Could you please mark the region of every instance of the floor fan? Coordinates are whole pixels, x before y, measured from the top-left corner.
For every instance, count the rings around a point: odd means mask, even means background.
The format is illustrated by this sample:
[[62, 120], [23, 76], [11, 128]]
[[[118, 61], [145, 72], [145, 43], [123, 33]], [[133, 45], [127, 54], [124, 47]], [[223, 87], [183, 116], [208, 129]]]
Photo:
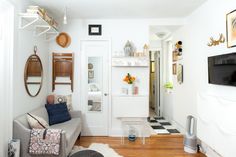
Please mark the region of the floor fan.
[[194, 116], [189, 115], [187, 118], [186, 127], [186, 133], [184, 139], [184, 151], [188, 153], [196, 153], [197, 151], [197, 145], [196, 128], [196, 118], [192, 117]]

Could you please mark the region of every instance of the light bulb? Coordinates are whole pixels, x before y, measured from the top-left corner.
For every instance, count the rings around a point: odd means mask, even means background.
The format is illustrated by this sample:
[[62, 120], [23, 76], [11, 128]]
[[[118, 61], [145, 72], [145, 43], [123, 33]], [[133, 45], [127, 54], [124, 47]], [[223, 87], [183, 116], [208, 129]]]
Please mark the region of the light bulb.
[[67, 8], [65, 6], [64, 14], [63, 23], [66, 24], [67, 24]]

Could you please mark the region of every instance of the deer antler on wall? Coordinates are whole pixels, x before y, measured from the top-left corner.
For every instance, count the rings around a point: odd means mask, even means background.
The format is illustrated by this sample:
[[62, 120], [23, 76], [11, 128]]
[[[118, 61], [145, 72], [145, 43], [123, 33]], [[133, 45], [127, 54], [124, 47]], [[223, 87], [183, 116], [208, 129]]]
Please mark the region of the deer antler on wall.
[[220, 43], [224, 43], [225, 42], [225, 38], [223, 34], [221, 32], [219, 39], [218, 40], [214, 40], [213, 36], [212, 38], [211, 36], [210, 41], [207, 45], [210, 47], [213, 46], [216, 46], [220, 44]]

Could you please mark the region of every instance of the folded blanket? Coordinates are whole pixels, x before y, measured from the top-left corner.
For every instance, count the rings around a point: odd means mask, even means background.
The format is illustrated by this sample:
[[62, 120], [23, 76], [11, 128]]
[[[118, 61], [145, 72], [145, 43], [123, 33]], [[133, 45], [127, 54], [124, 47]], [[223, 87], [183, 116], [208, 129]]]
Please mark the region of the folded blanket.
[[30, 154], [39, 155], [43, 155], [41, 154], [48, 155], [59, 155], [61, 134], [62, 130], [58, 129], [32, 129], [30, 134], [29, 151]]

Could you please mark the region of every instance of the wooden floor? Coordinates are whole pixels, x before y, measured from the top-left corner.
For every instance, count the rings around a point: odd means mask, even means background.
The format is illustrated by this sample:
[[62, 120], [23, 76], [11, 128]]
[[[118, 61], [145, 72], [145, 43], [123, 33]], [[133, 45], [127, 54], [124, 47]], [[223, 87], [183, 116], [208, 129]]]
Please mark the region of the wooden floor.
[[183, 151], [183, 137], [180, 135], [157, 135], [159, 136], [155, 136], [148, 138], [146, 138], [146, 144], [144, 145], [141, 144], [141, 141], [137, 140], [134, 142], [128, 142], [128, 140], [125, 140], [125, 144], [121, 145], [121, 141], [119, 137], [81, 137], [80, 140], [77, 140], [76, 145], [87, 147], [92, 143], [99, 143], [110, 144], [108, 145], [116, 151], [116, 152], [125, 157], [204, 157], [206, 156], [200, 153], [196, 154], [188, 154]]

